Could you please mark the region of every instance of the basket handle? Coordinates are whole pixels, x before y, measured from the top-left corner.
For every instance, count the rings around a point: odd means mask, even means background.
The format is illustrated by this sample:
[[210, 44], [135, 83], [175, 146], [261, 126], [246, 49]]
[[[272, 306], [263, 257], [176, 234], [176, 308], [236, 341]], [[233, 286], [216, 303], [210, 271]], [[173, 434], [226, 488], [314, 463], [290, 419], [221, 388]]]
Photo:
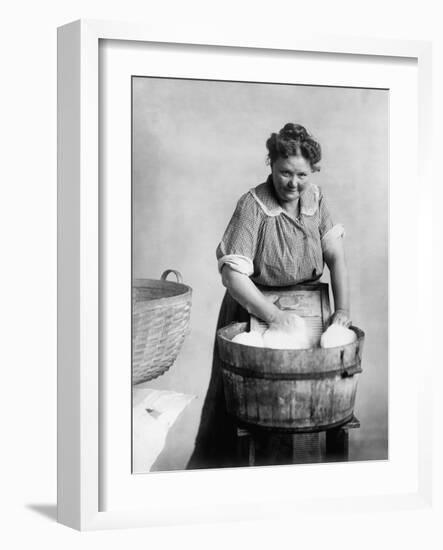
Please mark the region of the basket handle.
[[177, 280], [178, 283], [182, 283], [183, 281], [182, 277], [179, 271], [171, 269], [168, 269], [162, 273], [161, 278], [162, 280], [166, 280], [169, 274], [172, 273], [176, 276]]

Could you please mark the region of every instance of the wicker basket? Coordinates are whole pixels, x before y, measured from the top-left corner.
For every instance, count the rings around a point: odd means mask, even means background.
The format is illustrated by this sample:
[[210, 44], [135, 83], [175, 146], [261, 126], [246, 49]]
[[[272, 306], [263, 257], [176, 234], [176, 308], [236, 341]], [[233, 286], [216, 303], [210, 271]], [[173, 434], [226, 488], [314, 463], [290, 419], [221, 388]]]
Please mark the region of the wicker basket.
[[[167, 270], [161, 276], [161, 280], [147, 279], [138, 279], [133, 282], [132, 293], [132, 383], [136, 384], [150, 380], [157, 377], [166, 372], [176, 359], [189, 328], [192, 294], [192, 290], [189, 286], [182, 284], [182, 278], [179, 272], [172, 270]], [[177, 278], [177, 282], [166, 281], [168, 274], [173, 272]]]

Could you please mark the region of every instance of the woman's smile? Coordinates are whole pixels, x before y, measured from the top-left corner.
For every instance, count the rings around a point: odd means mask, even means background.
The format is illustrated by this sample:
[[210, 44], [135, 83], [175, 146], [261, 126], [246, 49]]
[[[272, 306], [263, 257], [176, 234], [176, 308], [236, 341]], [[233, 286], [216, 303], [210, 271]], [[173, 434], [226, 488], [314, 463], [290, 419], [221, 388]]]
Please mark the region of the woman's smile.
[[286, 191], [289, 193], [299, 193], [300, 191], [299, 187], [300, 186], [296, 185], [295, 186], [291, 184], [286, 187]]

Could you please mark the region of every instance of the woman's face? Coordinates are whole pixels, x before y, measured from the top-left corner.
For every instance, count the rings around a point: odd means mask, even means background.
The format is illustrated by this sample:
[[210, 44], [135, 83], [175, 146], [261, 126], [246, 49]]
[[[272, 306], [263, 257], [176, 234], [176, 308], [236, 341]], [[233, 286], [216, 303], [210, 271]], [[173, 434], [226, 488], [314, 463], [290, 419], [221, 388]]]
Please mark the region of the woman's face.
[[282, 202], [290, 202], [298, 199], [299, 195], [307, 183], [312, 170], [308, 161], [300, 155], [284, 158], [280, 157], [272, 164], [272, 176], [274, 188], [278, 198]]

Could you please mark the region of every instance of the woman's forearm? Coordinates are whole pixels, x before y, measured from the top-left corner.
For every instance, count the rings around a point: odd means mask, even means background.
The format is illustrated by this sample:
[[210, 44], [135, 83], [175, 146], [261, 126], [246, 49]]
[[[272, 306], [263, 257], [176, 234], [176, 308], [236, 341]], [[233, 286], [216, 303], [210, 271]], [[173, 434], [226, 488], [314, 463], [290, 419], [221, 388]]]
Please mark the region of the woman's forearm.
[[233, 298], [251, 314], [270, 324], [274, 322], [278, 316], [280, 312], [279, 308], [269, 301], [265, 297], [255, 285], [251, 279], [246, 275], [235, 271], [225, 264], [222, 270], [222, 279], [223, 283]]
[[344, 256], [343, 256], [329, 260], [328, 266], [330, 270], [332, 290], [334, 298], [335, 311], [340, 310], [344, 310], [349, 316], [350, 312], [350, 306], [349, 287], [348, 272]]
[[335, 316], [340, 309], [344, 315], [349, 318], [350, 312], [350, 304], [349, 281], [345, 255], [344, 245], [342, 236], [339, 238], [333, 236], [322, 243], [324, 259], [329, 269], [331, 276], [331, 283], [334, 300], [335, 312]]

